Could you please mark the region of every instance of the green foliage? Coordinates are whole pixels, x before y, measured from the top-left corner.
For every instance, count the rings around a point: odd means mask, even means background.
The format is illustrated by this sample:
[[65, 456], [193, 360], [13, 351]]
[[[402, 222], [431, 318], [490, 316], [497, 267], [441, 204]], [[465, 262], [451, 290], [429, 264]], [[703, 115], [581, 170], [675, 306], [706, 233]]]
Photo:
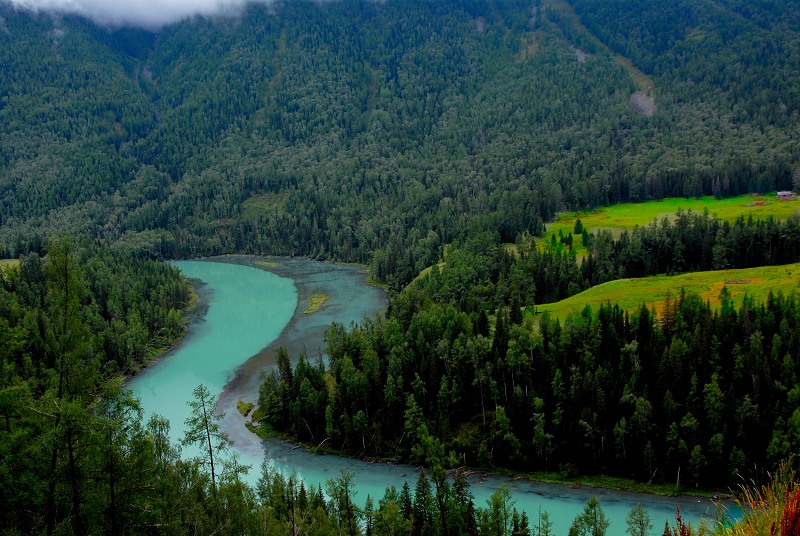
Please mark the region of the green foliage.
[[592, 497], [588, 501], [583, 511], [574, 520], [570, 527], [569, 532], [569, 536], [604, 536], [607, 532], [610, 523], [606, 518], [603, 510], [596, 497]]
[[[644, 467], [653, 461], [636, 455], [653, 443], [653, 458], [664, 467], [687, 466], [694, 482], [715, 478], [710, 471], [745, 456], [756, 460], [770, 436], [770, 455], [785, 456], [795, 445], [796, 392], [766, 381], [772, 365], [796, 374], [797, 309], [794, 297], [774, 296], [759, 308], [749, 299], [737, 310], [728, 303], [717, 314], [690, 296], [679, 296], [666, 323], [656, 323], [645, 309], [628, 318], [610, 305], [565, 326], [544, 320], [535, 334], [529, 325], [480, 328], [479, 315], [463, 312], [452, 297], [444, 308], [426, 278], [394, 299], [391, 318], [365, 321], [349, 330], [335, 324], [326, 334], [331, 370], [300, 357], [293, 370], [285, 349], [277, 356], [278, 366], [260, 393], [268, 415], [314, 439], [338, 430], [332, 440], [353, 451], [378, 452], [388, 446], [416, 457], [431, 469], [420, 474], [415, 491], [388, 489], [381, 500], [357, 506], [351, 475], [344, 473], [321, 489], [308, 489], [296, 478], [273, 473], [266, 462], [256, 489], [244, 485], [236, 459], [222, 457], [210, 393], [200, 385], [195, 391], [187, 439], [208, 451], [207, 461], [182, 460], [169, 438], [169, 423], [155, 415], [143, 426], [139, 404], [123, 389], [121, 380], [102, 374], [109, 357], [95, 339], [104, 333], [89, 328], [103, 302], [96, 289], [113, 296], [130, 263], [134, 275], [155, 283], [148, 294], [152, 306], [168, 304], [183, 292], [169, 292], [172, 269], [128, 258], [113, 267], [120, 278], [98, 279], [101, 265], [82, 260], [87, 251], [66, 241], [50, 245], [46, 261], [33, 254], [4, 274], [0, 294], [3, 372], [0, 385], [0, 476], [2, 487], [3, 531], [137, 534], [143, 526], [178, 534], [298, 534], [466, 534], [519, 535], [552, 533], [546, 511], [533, 523], [516, 509], [507, 488], [498, 490], [482, 509], [474, 505], [464, 471], [457, 470], [451, 484], [443, 467], [474, 461], [482, 449], [491, 463], [520, 466], [583, 460], [580, 470]], [[476, 254], [485, 246], [490, 253], [469, 280], [485, 282], [491, 290], [525, 258], [506, 256], [489, 239], [468, 245]], [[603, 534], [607, 527], [600, 505], [594, 501], [572, 523], [576, 534]], [[598, 438], [611, 433], [606, 426], [621, 422], [623, 449], [605, 450]], [[468, 302], [471, 308], [496, 310], [497, 293], [479, 289]], [[663, 368], [675, 377], [669, 385], [646, 383]], [[646, 513], [632, 512], [628, 526], [646, 528]], [[764, 425], [766, 410], [779, 415], [771, 436]], [[389, 373], [395, 380], [395, 393], [385, 393]], [[96, 245], [97, 259], [115, 259]], [[647, 355], [664, 356], [661, 363], [649, 363]], [[448, 280], [448, 264], [435, 278]], [[493, 344], [501, 331], [505, 344]], [[533, 432], [529, 415], [537, 416]], [[675, 451], [662, 452], [662, 443]]]
[[[0, 476], [4, 489], [20, 491], [3, 495], [3, 530], [30, 532], [68, 530], [78, 533], [102, 531], [125, 534], [152, 513], [163, 512], [146, 490], [149, 471], [154, 471], [150, 440], [141, 425], [141, 409], [122, 389], [118, 376], [122, 356], [128, 368], [137, 355], [151, 355], [145, 344], [167, 345], [183, 332], [179, 310], [187, 304], [189, 289], [176, 271], [162, 264], [128, 258], [96, 244], [63, 240], [49, 244], [45, 261], [34, 253], [22, 258], [18, 265], [0, 273], [0, 332], [3, 342], [0, 352], [0, 408], [3, 424], [0, 428], [3, 460]], [[118, 353], [118, 340], [137, 340], [141, 347], [131, 344]], [[164, 450], [162, 458], [172, 459]]]
[[181, 443], [185, 445], [195, 445], [199, 447], [201, 452], [200, 460], [209, 465], [211, 473], [212, 490], [215, 500], [217, 492], [217, 479], [215, 467], [215, 458], [219, 466], [219, 459], [221, 454], [232, 446], [231, 440], [220, 428], [218, 421], [222, 419], [225, 415], [215, 413], [215, 400], [206, 386], [201, 384], [192, 391], [194, 399], [188, 402], [192, 412], [185, 422], [185, 430], [184, 437]]
[[564, 300], [537, 306], [538, 314], [548, 313], [549, 317], [563, 322], [572, 317], [580, 316], [580, 312], [588, 305], [594, 310], [607, 303], [614, 303], [631, 314], [644, 304], [655, 311], [656, 315], [663, 314], [669, 300], [673, 300], [676, 289], [681, 289], [688, 294], [695, 294], [716, 309], [726, 306], [740, 306], [745, 298], [762, 301], [779, 292], [788, 294], [797, 288], [799, 263], [777, 266], [689, 273], [669, 276], [665, 275], [610, 281], [590, 288]]
[[[660, 319], [644, 306], [630, 314], [616, 306], [585, 307], [566, 324], [543, 314], [537, 328], [522, 321], [519, 308], [561, 300], [599, 283], [622, 277], [795, 262], [800, 251], [797, 217], [726, 222], [689, 212], [618, 236], [574, 227], [550, 236], [540, 251], [529, 244], [559, 210], [666, 197], [725, 196], [790, 189], [798, 177], [798, 39], [796, 2], [585, 0], [538, 3], [533, 14], [529, 2], [290, 2], [280, 6], [248, 5], [239, 20], [193, 18], [153, 34], [129, 29], [105, 31], [79, 17], [53, 17], [0, 6], [0, 252], [21, 260], [0, 270], [0, 482], [3, 532], [133, 533], [152, 528], [175, 533], [358, 533], [362, 526], [377, 533], [526, 533], [525, 523], [502, 492], [477, 510], [462, 477], [449, 486], [442, 468], [464, 463], [529, 470], [555, 468], [671, 481], [681, 468], [689, 485], [727, 484], [733, 475], [775, 465], [800, 447], [797, 295], [773, 293], [762, 303], [721, 293], [719, 310], [688, 292], [667, 300]], [[241, 483], [235, 460], [218, 476], [198, 462], [182, 461], [167, 440], [167, 423], [156, 417], [143, 428], [137, 407], [112, 378], [132, 372], [182, 334], [180, 311], [189, 301], [189, 289], [172, 268], [143, 260], [235, 252], [299, 255], [366, 262], [392, 295], [388, 318], [331, 328], [326, 336], [330, 369], [301, 357], [293, 370], [285, 350], [259, 392], [259, 408], [270, 426], [300, 439], [362, 455], [412, 459], [431, 466], [430, 481], [419, 481], [418, 493], [388, 491], [375, 508], [356, 511], [347, 474], [329, 484], [329, 496], [267, 472], [256, 494]], [[644, 77], [635, 67], [651, 76], [656, 109], [649, 118], [630, 109], [629, 98]], [[197, 424], [210, 437], [209, 393], [198, 391]], [[83, 240], [50, 242], [50, 237], [83, 233], [114, 243], [111, 248]], [[580, 264], [574, 250], [579, 241], [590, 253]], [[400, 290], [430, 265], [430, 274]], [[544, 513], [536, 527], [549, 531]]]
[[641, 503], [637, 503], [629, 512], [626, 518], [626, 522], [627, 526], [626, 533], [632, 536], [646, 536], [651, 533], [652, 525], [651, 519], [647, 510]]
[[[789, 189], [798, 166], [792, 143], [797, 139], [797, 29], [785, 24], [797, 7], [703, 2], [664, 6], [632, 0], [612, 5], [590, 0], [571, 1], [585, 29], [578, 29], [567, 2], [542, 4], [533, 15], [525, 2], [474, 3], [403, 0], [382, 4], [351, 0], [326, 4], [291, 2], [274, 9], [253, 3], [238, 21], [191, 19], [166, 27], [157, 35], [126, 29], [109, 33], [78, 17], [52, 18], [1, 5], [0, 62], [6, 75], [0, 82], [0, 237], [8, 256], [40, 252], [50, 234], [90, 233], [114, 241], [131, 254], [161, 258], [243, 252], [297, 255], [371, 263], [375, 278], [395, 291], [441, 258], [442, 246], [491, 229], [509, 243], [522, 233], [540, 236], [557, 211], [671, 196], [728, 195]], [[608, 53], [607, 46], [653, 76], [656, 108], [652, 117], [642, 117], [628, 106], [637, 70]], [[591, 54], [579, 61], [575, 47]]]
[[581, 266], [582, 275], [592, 286], [608, 281], [621, 278], [689, 271], [705, 271], [792, 263], [800, 260], [800, 216], [796, 212], [783, 221], [771, 218], [759, 219], [739, 217], [733, 222], [720, 221], [706, 213], [685, 212], [679, 209], [672, 222], [667, 216], [630, 232], [624, 231], [616, 239], [608, 230], [593, 234], [588, 248], [589, 254]]
[[[392, 298], [388, 318], [367, 320], [348, 329], [334, 324], [325, 335], [331, 368], [310, 368], [302, 357], [292, 373], [287, 356], [279, 356], [279, 369], [261, 387], [270, 426], [305, 441], [331, 440], [326, 446], [360, 456], [398, 459], [435, 468], [462, 464], [530, 472], [570, 468], [573, 474], [601, 474], [658, 483], [675, 482], [681, 468], [680, 486], [691, 488], [730, 484], [737, 474], [750, 474], [747, 462], [771, 466], [790, 455], [796, 443], [797, 396], [793, 378], [798, 376], [797, 335], [800, 325], [796, 293], [768, 293], [761, 304], [746, 294], [735, 304], [726, 290], [715, 304], [688, 291], [669, 296], [657, 312], [641, 304], [626, 310], [609, 302], [586, 308], [562, 322], [543, 313], [537, 322], [511, 323], [508, 306], [514, 296], [533, 296], [526, 287], [530, 281], [554, 294], [572, 275], [577, 282], [584, 267], [552, 273], [555, 262], [574, 263], [574, 257], [519, 247], [513, 256], [500, 246], [497, 235], [478, 235], [450, 249], [446, 262]], [[302, 418], [279, 408], [290, 407], [300, 390], [307, 409]], [[685, 232], [710, 221], [703, 216], [682, 228]], [[539, 273], [557, 283], [538, 283]], [[613, 250], [624, 242], [605, 242]], [[674, 227], [664, 224], [650, 232]]]

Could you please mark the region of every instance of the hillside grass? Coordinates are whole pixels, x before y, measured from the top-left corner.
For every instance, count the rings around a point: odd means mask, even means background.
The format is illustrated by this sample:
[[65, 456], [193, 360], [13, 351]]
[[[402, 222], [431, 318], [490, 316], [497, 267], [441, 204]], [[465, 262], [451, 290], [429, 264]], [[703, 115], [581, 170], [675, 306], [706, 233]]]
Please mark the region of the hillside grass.
[[[596, 312], [603, 303], [617, 304], [626, 311], [635, 311], [643, 303], [649, 308], [655, 308], [657, 314], [662, 314], [667, 297], [674, 300], [680, 293], [682, 289], [699, 295], [713, 307], [720, 307], [719, 295], [723, 287], [727, 287], [737, 308], [746, 294], [754, 297], [757, 302], [765, 300], [770, 291], [787, 295], [794, 291], [800, 291], [800, 263], [787, 265], [691, 273], [669, 276], [664, 275], [634, 279], [622, 279], [609, 282], [596, 286], [569, 298], [555, 303], [538, 305], [535, 310], [538, 314], [549, 312], [552, 317], [564, 321], [571, 315], [578, 315], [587, 305]], [[527, 307], [526, 315], [532, 315], [535, 308]]]
[[[560, 213], [556, 222], [547, 223], [545, 236], [536, 241], [551, 240], [551, 236], [555, 235], [558, 242], [559, 231], [565, 236], [574, 231], [575, 222], [580, 219], [583, 226], [591, 232], [606, 230], [618, 238], [624, 230], [631, 230], [636, 226], [643, 226], [663, 217], [674, 219], [678, 210], [702, 213], [707, 209], [712, 217], [725, 221], [732, 222], [741, 216], [762, 219], [772, 216], [776, 219], [786, 219], [800, 208], [800, 200], [778, 201], [773, 193], [755, 196], [747, 195], [722, 199], [707, 196], [700, 198], [670, 198], [658, 201], [651, 201], [640, 203], [628, 203], [599, 208], [592, 211]], [[586, 255], [587, 251], [583, 244], [581, 235], [573, 236], [573, 249], [579, 258]]]
[[271, 193], [252, 196], [241, 203], [241, 212], [244, 219], [251, 220], [256, 220], [260, 217], [265, 217], [269, 218], [284, 214], [284, 207], [289, 194], [285, 192], [281, 193]]
[[[431, 273], [433, 268], [434, 267], [430, 266], [425, 268], [412, 280], [412, 284], [422, 279]], [[439, 262], [436, 266], [441, 270], [443, 270], [445, 266], [446, 262]]]

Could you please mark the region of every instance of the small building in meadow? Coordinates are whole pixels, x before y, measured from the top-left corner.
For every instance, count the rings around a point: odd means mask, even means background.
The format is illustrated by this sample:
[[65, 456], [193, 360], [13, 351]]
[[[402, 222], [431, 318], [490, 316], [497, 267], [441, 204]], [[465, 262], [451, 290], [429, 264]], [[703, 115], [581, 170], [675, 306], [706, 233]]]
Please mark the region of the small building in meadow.
[[795, 196], [793, 192], [791, 191], [778, 191], [776, 197], [779, 199], [793, 199]]

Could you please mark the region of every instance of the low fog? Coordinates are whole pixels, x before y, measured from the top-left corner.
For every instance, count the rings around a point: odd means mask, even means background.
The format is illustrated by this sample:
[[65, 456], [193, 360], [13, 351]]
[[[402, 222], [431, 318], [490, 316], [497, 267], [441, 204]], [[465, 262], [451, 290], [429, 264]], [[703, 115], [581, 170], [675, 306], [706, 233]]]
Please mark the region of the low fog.
[[[237, 14], [249, 0], [45, 0], [10, 0], [11, 4], [17, 8], [38, 12], [50, 12], [60, 14], [79, 14], [87, 17], [102, 25], [111, 27], [138, 26], [153, 30], [177, 21], [197, 15], [211, 16], [221, 14]], [[270, 0], [260, 0], [266, 3]]]

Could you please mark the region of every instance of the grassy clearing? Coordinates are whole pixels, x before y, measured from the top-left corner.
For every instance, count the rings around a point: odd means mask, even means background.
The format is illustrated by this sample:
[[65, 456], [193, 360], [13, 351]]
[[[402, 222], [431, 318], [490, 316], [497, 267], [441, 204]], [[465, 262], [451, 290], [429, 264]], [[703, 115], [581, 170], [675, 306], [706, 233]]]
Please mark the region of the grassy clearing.
[[310, 314], [315, 312], [319, 310], [328, 299], [328, 295], [324, 294], [314, 294], [309, 297], [309, 301], [308, 306], [304, 309], [303, 314]]
[[636, 67], [629, 58], [616, 54], [612, 54], [613, 57], [616, 63], [622, 67], [633, 80], [640, 91], [647, 92], [653, 89], [653, 79], [647, 75]]
[[287, 193], [271, 193], [261, 195], [253, 196], [245, 200], [241, 206], [242, 216], [246, 219], [257, 219], [262, 216], [270, 216], [283, 214], [283, 208], [288, 195]]
[[367, 278], [367, 283], [368, 285], [384, 289], [384, 290], [388, 290], [388, 284], [379, 282], [372, 274], [369, 274]]
[[244, 402], [241, 400], [237, 400], [237, 410], [241, 413], [243, 417], [247, 417], [254, 407], [254, 404], [249, 402]]
[[260, 260], [255, 262], [256, 265], [269, 269], [275, 268], [278, 267], [278, 263], [270, 261], [266, 261]]
[[264, 411], [260, 408], [256, 408], [252, 415], [251, 420], [245, 422], [245, 427], [250, 431], [258, 436], [259, 438], [264, 439], [275, 437], [281, 437], [281, 435], [276, 433], [268, 423], [261, 421], [265, 416]]
[[[540, 240], [550, 240], [553, 233], [558, 240], [559, 232], [566, 236], [574, 230], [576, 220], [580, 219], [583, 226], [591, 232], [607, 230], [617, 237], [625, 230], [631, 230], [636, 226], [643, 226], [663, 217], [674, 218], [678, 209], [701, 213], [707, 209], [710, 215], [724, 221], [734, 222], [740, 216], [764, 219], [771, 216], [777, 219], [786, 219], [800, 208], [800, 200], [778, 201], [773, 194], [757, 196], [744, 195], [720, 200], [710, 196], [699, 198], [671, 198], [641, 203], [628, 203], [600, 208], [590, 212], [571, 212], [559, 214], [557, 221], [547, 224], [546, 235]], [[580, 236], [574, 236], [573, 248], [579, 256], [587, 253]]]
[[656, 310], [657, 314], [662, 313], [667, 297], [675, 298], [680, 294], [682, 287], [687, 292], [697, 293], [714, 308], [720, 306], [719, 295], [723, 287], [727, 287], [735, 304], [739, 307], [745, 294], [753, 296], [757, 301], [764, 300], [770, 292], [788, 294], [794, 291], [800, 291], [800, 262], [789, 265], [718, 271], [690, 273], [672, 276], [657, 276], [644, 278], [616, 280], [597, 286], [564, 300], [550, 304], [539, 305], [537, 309], [538, 313], [549, 312], [551, 316], [563, 321], [569, 316], [579, 314], [587, 304], [593, 311], [597, 311], [602, 303], [616, 303], [625, 310], [632, 311], [639, 308], [642, 303]]
[[[416, 276], [412, 282], [413, 283], [427, 276], [431, 272], [433, 267], [429, 266], [430, 267], [425, 268]], [[444, 269], [445, 265], [445, 262], [441, 262], [437, 264], [437, 265], [440, 271]]]
[[20, 262], [19, 259], [0, 259], [0, 271], [10, 269], [16, 267], [18, 267]]

